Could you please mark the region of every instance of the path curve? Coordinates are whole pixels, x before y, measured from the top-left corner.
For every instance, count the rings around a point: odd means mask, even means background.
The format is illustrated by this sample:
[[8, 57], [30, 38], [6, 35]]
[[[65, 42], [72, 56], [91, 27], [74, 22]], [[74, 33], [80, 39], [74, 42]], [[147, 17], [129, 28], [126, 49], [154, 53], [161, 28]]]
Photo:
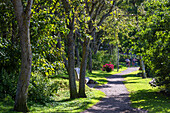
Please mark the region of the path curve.
[[124, 78], [122, 76], [130, 73], [139, 69], [138, 67], [131, 67], [121, 73], [116, 74], [109, 77], [107, 77], [108, 83], [105, 85], [96, 87], [96, 89], [98, 89], [106, 94], [106, 97], [104, 98], [99, 102], [95, 105], [88, 109], [80, 113], [146, 113], [148, 112], [143, 110], [137, 109], [130, 107], [130, 100], [129, 93], [126, 88], [124, 84], [123, 85]]

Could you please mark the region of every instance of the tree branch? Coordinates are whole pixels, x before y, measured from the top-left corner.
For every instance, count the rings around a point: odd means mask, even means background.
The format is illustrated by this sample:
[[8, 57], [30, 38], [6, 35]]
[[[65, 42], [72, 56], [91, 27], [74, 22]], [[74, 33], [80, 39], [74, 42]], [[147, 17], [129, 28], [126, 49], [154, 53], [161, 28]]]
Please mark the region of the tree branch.
[[[19, 17], [22, 17], [23, 12], [23, 8], [22, 1], [20, 0], [12, 0], [12, 1], [14, 8], [14, 9], [16, 16], [18, 22], [22, 22], [20, 20], [21, 18]], [[21, 25], [21, 23], [18, 24]]]
[[86, 7], [86, 11], [89, 15], [89, 7], [87, 1], [87, 0], [85, 2]]
[[67, 0], [61, 0], [64, 6], [64, 8], [67, 14], [69, 13], [70, 6]]
[[115, 4], [116, 0], [113, 0], [113, 3], [108, 12], [104, 15], [102, 17], [97, 25], [98, 26], [100, 26], [102, 24], [106, 17], [108, 17], [112, 11], [112, 10], [115, 6]]
[[96, 11], [94, 17], [93, 15], [92, 19], [94, 22], [96, 18], [99, 11], [100, 9], [101, 11], [101, 9], [104, 4], [104, 0], [102, 0], [101, 2], [100, 0], [98, 7], [96, 7]]
[[25, 8], [26, 17], [30, 17], [31, 13], [31, 9], [33, 1], [34, 0], [28, 0], [27, 3], [26, 10]]
[[89, 13], [89, 15], [91, 18], [94, 13], [94, 10], [97, 3], [97, 0], [96, 2], [92, 2], [92, 7]]

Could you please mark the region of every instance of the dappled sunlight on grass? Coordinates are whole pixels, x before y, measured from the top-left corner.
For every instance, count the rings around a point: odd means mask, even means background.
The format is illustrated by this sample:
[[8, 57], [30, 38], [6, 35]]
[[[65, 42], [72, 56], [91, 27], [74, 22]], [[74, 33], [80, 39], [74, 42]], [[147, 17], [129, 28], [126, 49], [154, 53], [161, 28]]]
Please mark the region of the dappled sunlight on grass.
[[157, 88], [152, 88], [149, 84], [149, 83], [152, 79], [151, 78], [141, 79], [143, 78], [137, 75], [136, 74], [140, 71], [137, 71], [127, 75], [122, 76], [124, 77], [126, 81], [124, 81], [125, 84], [127, 88], [130, 93], [131, 100], [132, 104], [133, 107], [137, 108], [141, 108], [147, 110], [152, 113], [163, 113], [170, 112], [170, 97], [168, 97], [159, 92], [159, 89]]
[[[86, 109], [92, 106], [104, 97], [106, 95], [102, 92], [94, 89], [89, 89], [89, 91], [87, 93], [87, 98], [70, 99], [69, 100], [69, 95], [66, 94], [66, 93], [59, 97], [57, 97], [55, 101], [53, 101], [48, 103], [47, 102], [45, 106], [40, 106], [42, 107], [35, 105], [31, 106], [31, 111], [34, 112], [48, 112], [46, 111], [51, 112], [68, 112], [66, 113], [73, 112], [81, 112]], [[63, 91], [63, 93], [65, 92], [70, 93], [67, 91]], [[60, 98], [60, 100], [57, 99], [58, 98]]]
[[[81, 98], [73, 99], [69, 99], [70, 95], [68, 88], [63, 88], [63, 87], [67, 87], [67, 83], [66, 83], [61, 87], [61, 88], [55, 95], [51, 101], [44, 104], [35, 103], [31, 102], [28, 102], [28, 105], [31, 113], [54, 112], [62, 112], [66, 113], [75, 112], [75, 113], [84, 111], [86, 109], [92, 106], [101, 100], [105, 95], [104, 93], [98, 90], [89, 88], [90, 87], [86, 86], [86, 92], [87, 98]], [[13, 109], [14, 103], [14, 101], [9, 101], [8, 103], [8, 100], [4, 101], [0, 100], [0, 113], [17, 113], [13, 111], [10, 110]], [[64, 79], [65, 81], [65, 82], [68, 82], [69, 81]]]
[[[52, 82], [57, 82], [59, 86], [58, 87], [58, 91], [54, 95], [52, 98], [52, 101], [42, 104], [32, 102], [28, 102], [28, 107], [29, 105], [30, 112], [34, 113], [45, 112], [62, 112], [66, 113], [75, 112], [81, 112], [88, 108], [92, 106], [101, 100], [105, 95], [104, 93], [98, 90], [94, 89], [92, 89], [86, 86], [86, 92], [87, 98], [69, 99], [70, 96], [69, 91], [69, 82], [66, 75], [64, 76], [58, 76], [60, 77], [54, 76], [50, 77]], [[121, 73], [119, 72], [125, 70], [128, 68], [123, 68], [118, 72], [115, 70], [111, 72], [108, 73], [103, 71], [93, 71], [92, 75], [91, 73], [90, 75], [88, 72], [86, 77], [90, 77], [90, 79], [92, 79], [98, 82], [100, 86], [102, 84], [107, 84], [108, 80], [104, 77], [108, 77], [114, 74]], [[14, 101], [10, 101], [10, 103], [9, 104], [4, 101], [0, 101], [0, 112], [13, 113], [17, 113], [13, 111], [10, 110], [13, 109], [14, 103]], [[79, 85], [77, 80], [77, 82], [77, 89]], [[64, 77], [66, 78], [63, 78]]]
[[149, 110], [149, 112], [155, 113], [158, 112], [156, 113], [160, 112], [158, 113], [162, 112], [164, 113], [168, 112], [166, 113], [170, 112], [170, 98], [169, 98], [162, 94], [158, 93], [154, 90], [146, 90], [142, 89], [144, 90], [139, 90], [135, 92], [131, 93], [131, 96], [132, 106], [138, 108], [142, 108], [148, 110]]
[[93, 71], [92, 74], [87, 73], [87, 75], [86, 76], [93, 80], [97, 81], [98, 83], [98, 85], [107, 84], [108, 81], [107, 81], [106, 77], [108, 77], [114, 74], [121, 73], [121, 71], [123, 71], [127, 69], [128, 68], [124, 67], [120, 69], [118, 73], [116, 69], [114, 71], [108, 72], [99, 70], [97, 71]]

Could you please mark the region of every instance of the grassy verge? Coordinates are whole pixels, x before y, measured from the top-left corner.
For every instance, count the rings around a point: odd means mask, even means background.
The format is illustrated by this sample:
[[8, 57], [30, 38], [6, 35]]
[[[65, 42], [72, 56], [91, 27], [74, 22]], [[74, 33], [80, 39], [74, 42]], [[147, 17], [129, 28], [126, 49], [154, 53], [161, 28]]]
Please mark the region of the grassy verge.
[[70, 100], [69, 97], [69, 91], [67, 90], [59, 91], [59, 93], [58, 93], [56, 98], [52, 101], [48, 103], [47, 103], [44, 105], [40, 105], [36, 104], [31, 106], [30, 107], [31, 112], [39, 113], [40, 112], [55, 112], [59, 113], [58, 112], [66, 113], [75, 112], [73, 113], [81, 112], [97, 103], [100, 99], [104, 97], [106, 95], [102, 92], [97, 90], [91, 89], [90, 90], [87, 86], [86, 89], [87, 98], [81, 98]]
[[[101, 98], [105, 97], [105, 94], [102, 92], [98, 90], [89, 88], [90, 87], [86, 86], [86, 90], [87, 98], [82, 98], [74, 99], [70, 100], [69, 97], [70, 97], [69, 90], [68, 85], [69, 87], [69, 83], [68, 79], [57, 78], [53, 78], [53, 80], [59, 84], [59, 89], [57, 93], [52, 97], [52, 101], [48, 102], [44, 104], [41, 104], [32, 102], [28, 102], [28, 105], [31, 113], [41, 113], [58, 112], [66, 113], [75, 112], [81, 112], [88, 108], [92, 106], [101, 100]], [[0, 113], [17, 113], [13, 111], [12, 110], [14, 105], [14, 101], [9, 97], [6, 98], [0, 101]], [[78, 86], [78, 81], [77, 83], [77, 88]]]
[[157, 88], [152, 88], [149, 84], [149, 83], [151, 80], [151, 78], [143, 79], [140, 77], [135, 75], [140, 71], [137, 71], [127, 75], [124, 75], [126, 81], [124, 81], [125, 84], [127, 88], [130, 93], [131, 101], [133, 107], [136, 108], [141, 108], [147, 110], [151, 113], [166, 113], [170, 112], [170, 98], [161, 93], [159, 93], [159, 89]]
[[[66, 113], [75, 112], [81, 112], [99, 102], [101, 98], [105, 97], [105, 94], [102, 92], [98, 90], [89, 88], [90, 87], [86, 86], [86, 92], [87, 98], [81, 98], [70, 100], [69, 97], [70, 97], [69, 90], [69, 83], [68, 79], [62, 79], [64, 78], [68, 78], [68, 75], [61, 75], [57, 76], [52, 76], [50, 77], [53, 81], [58, 82], [59, 85], [58, 89], [59, 88], [58, 92], [52, 97], [52, 101], [42, 104], [32, 102], [28, 102], [28, 105], [31, 113], [37, 113], [58, 112], [62, 112]], [[93, 73], [91, 74], [87, 74], [87, 76], [96, 81], [100, 84], [99, 85], [108, 83], [105, 77], [107, 77], [113, 74], [120, 73], [120, 71], [126, 70], [126, 67], [124, 67], [118, 72], [115, 70], [111, 72], [108, 73], [103, 71], [93, 71]], [[14, 103], [14, 101], [9, 97], [6, 98], [0, 101], [0, 113], [17, 113], [13, 111], [10, 110], [13, 109]], [[77, 83], [77, 88], [78, 86], [78, 81]]]
[[86, 76], [93, 80], [94, 80], [98, 82], [98, 85], [107, 84], [108, 81], [107, 80], [105, 77], [108, 77], [114, 74], [121, 73], [121, 71], [123, 71], [127, 69], [127, 67], [124, 67], [118, 70], [120, 71], [118, 73], [116, 69], [113, 70], [115, 71], [108, 72], [100, 70], [98, 71], [93, 71], [92, 74], [87, 73], [87, 75]]

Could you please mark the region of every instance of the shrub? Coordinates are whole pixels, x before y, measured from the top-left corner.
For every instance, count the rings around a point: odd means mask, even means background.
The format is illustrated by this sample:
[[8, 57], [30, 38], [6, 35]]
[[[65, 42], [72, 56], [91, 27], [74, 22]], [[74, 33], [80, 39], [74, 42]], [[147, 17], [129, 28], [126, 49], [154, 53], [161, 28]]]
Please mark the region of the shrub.
[[45, 77], [39, 72], [35, 72], [31, 74], [33, 75], [32, 76], [30, 80], [29, 90], [28, 95], [28, 99], [32, 101], [37, 102], [44, 103], [50, 100], [51, 96], [53, 96], [53, 93], [56, 93], [58, 88], [58, 84], [51, 81], [52, 80], [47, 77]]
[[14, 99], [16, 94], [17, 84], [18, 79], [19, 75], [17, 72], [9, 73], [3, 68], [1, 69], [0, 78], [0, 98], [5, 98], [7, 96], [11, 96], [14, 101]]
[[94, 70], [98, 70], [102, 68], [102, 59], [104, 56], [105, 52], [103, 51], [98, 51], [95, 55], [91, 56], [93, 57], [92, 62], [93, 67], [91, 68]]
[[116, 64], [117, 59], [116, 61], [117, 57], [116, 55], [111, 55], [105, 51], [98, 51], [96, 55], [93, 55], [92, 65], [93, 65], [92, 69], [95, 70], [100, 70], [102, 68], [103, 64], [105, 64], [111, 61], [113, 64]]

